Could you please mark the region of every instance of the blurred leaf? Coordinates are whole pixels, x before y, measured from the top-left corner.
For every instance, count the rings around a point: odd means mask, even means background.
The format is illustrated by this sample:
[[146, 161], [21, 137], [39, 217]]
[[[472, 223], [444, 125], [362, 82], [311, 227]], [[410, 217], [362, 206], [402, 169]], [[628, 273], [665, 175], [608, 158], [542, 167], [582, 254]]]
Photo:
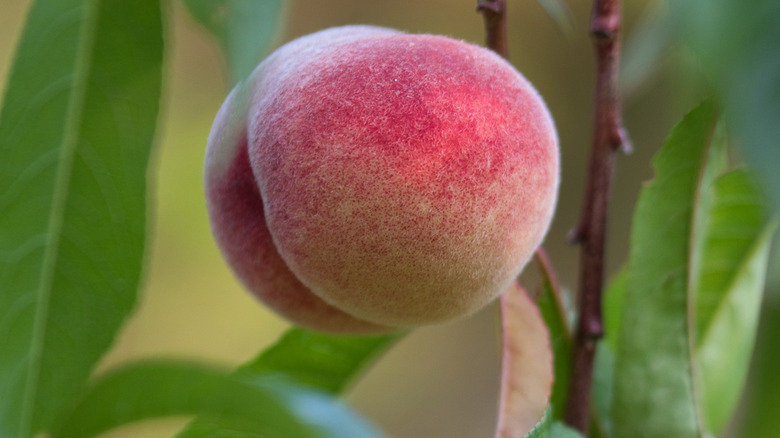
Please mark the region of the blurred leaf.
[[[336, 438], [353, 437], [357, 438], [381, 436], [371, 426], [340, 402], [320, 392], [307, 389], [275, 376], [258, 379], [251, 384], [231, 378], [218, 370], [195, 364], [178, 362], [144, 362], [125, 366], [99, 379], [82, 398], [54, 438], [87, 438], [131, 422], [174, 415], [202, 414], [228, 421], [243, 428], [246, 433], [255, 436], [286, 438], [291, 437], [332, 437]], [[202, 433], [196, 436], [216, 436]]]
[[544, 416], [549, 402], [553, 377], [553, 360], [548, 330], [537, 307], [517, 282], [501, 295], [502, 347], [502, 365], [500, 397], [496, 438], [522, 437], [534, 429]]
[[780, 435], [780, 417], [777, 413], [777, 406], [780, 406], [780, 381], [777, 377], [777, 371], [780, 367], [780, 351], [777, 347], [780, 343], [780, 283], [780, 233], [775, 234], [767, 284], [767, 291], [774, 291], [774, 294], [768, 293], [765, 297], [762, 309], [754, 359], [749, 374], [750, 381], [735, 425], [726, 436], [735, 438], [756, 437], [774, 437]]
[[668, 61], [679, 43], [675, 37], [674, 24], [665, 2], [656, 2], [649, 6], [649, 11], [645, 13], [639, 23], [633, 28], [632, 33], [628, 35], [622, 52], [620, 71], [620, 94], [625, 98], [631, 96], [651, 81]]
[[615, 390], [613, 408], [613, 426], [616, 437], [702, 437], [703, 433], [698, 416], [692, 372], [693, 364], [688, 320], [690, 299], [687, 282], [690, 257], [689, 239], [694, 221], [695, 200], [709, 145], [715, 128], [716, 112], [712, 104], [702, 104], [676, 126], [653, 161], [656, 179], [643, 188], [634, 214], [624, 307], [615, 365]]
[[0, 437], [28, 437], [49, 427], [67, 402], [82, 389], [93, 366], [111, 344], [117, 330], [135, 303], [145, 241], [147, 164], [157, 116], [161, 84], [162, 44], [161, 6], [156, 0], [122, 1], [37, 0], [30, 11], [7, 87], [0, 122], [0, 308], [3, 312], [0, 321]]
[[[258, 380], [262, 382], [270, 375], [279, 375], [303, 385], [334, 395], [343, 391], [350, 382], [372, 362], [402, 336], [397, 334], [371, 337], [347, 337], [323, 334], [296, 327], [287, 331], [278, 342], [264, 351], [256, 358], [239, 368], [234, 375], [242, 381], [252, 383]], [[213, 437], [232, 436], [240, 427], [227, 419], [215, 420], [199, 416], [196, 420], [191, 423], [177, 436], [191, 438], [205, 436]], [[225, 434], [226, 429], [231, 433]]]
[[766, 211], [762, 197], [745, 169], [738, 169], [724, 175], [714, 182], [715, 197], [707, 226], [696, 299], [697, 332], [696, 343], [701, 382], [704, 417], [710, 431], [719, 434], [728, 423], [742, 391], [753, 349], [773, 227], [766, 228]]
[[571, 10], [565, 0], [536, 0], [539, 4], [562, 32], [567, 35], [571, 35], [573, 32], [574, 24], [574, 19]]
[[230, 73], [231, 83], [235, 84], [247, 77], [268, 50], [277, 32], [279, 23], [283, 8], [282, 0], [183, 0], [185, 4], [193, 17], [217, 38], [226, 58]]
[[542, 264], [540, 271], [543, 278], [541, 290], [536, 302], [549, 333], [550, 343], [553, 353], [553, 364], [554, 376], [550, 404], [553, 408], [553, 415], [555, 420], [561, 419], [564, 408], [569, 382], [571, 361], [572, 333], [566, 315], [566, 311], [560, 295], [562, 291], [556, 289], [557, 285], [546, 265]]
[[774, 201], [774, 207], [780, 207], [780, 174], [777, 170], [777, 165], [780, 161], [780, 148], [777, 143], [780, 138], [780, 47], [780, 3], [776, 0], [690, 0], [670, 2], [671, 14], [677, 18], [677, 30], [695, 51], [702, 69], [707, 75], [723, 106], [730, 132], [739, 142], [749, 163], [757, 170], [761, 180]]

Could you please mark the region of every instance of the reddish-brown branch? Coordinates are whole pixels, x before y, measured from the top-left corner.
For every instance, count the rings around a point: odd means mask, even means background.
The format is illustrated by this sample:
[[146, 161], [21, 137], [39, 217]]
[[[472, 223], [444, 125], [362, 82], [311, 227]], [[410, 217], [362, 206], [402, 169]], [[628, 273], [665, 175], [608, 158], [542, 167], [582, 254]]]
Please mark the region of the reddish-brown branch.
[[630, 146], [623, 128], [617, 86], [620, 47], [619, 36], [621, 25], [620, 0], [595, 0], [591, 18], [591, 34], [597, 59], [597, 68], [594, 104], [594, 126], [582, 213], [579, 224], [570, 236], [572, 240], [581, 244], [581, 260], [579, 306], [579, 319], [574, 340], [572, 371], [564, 419], [570, 426], [586, 434], [589, 425], [591, 385], [596, 344], [603, 334], [602, 316], [601, 312], [608, 205], [616, 151], [620, 149], [628, 151]]
[[486, 43], [486, 47], [494, 51], [506, 59], [508, 59], [508, 53], [506, 33], [506, 5], [505, 0], [479, 0], [477, 3], [477, 10], [483, 14], [485, 25]]

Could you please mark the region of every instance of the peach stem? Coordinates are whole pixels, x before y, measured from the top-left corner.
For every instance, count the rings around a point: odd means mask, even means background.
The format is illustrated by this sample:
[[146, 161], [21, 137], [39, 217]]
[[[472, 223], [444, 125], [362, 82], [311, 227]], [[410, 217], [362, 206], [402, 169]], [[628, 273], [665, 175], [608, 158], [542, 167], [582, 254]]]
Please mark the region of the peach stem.
[[504, 58], [508, 60], [508, 53], [506, 33], [506, 5], [505, 0], [479, 0], [477, 3], [477, 11], [483, 14], [485, 24], [486, 42], [486, 47], [494, 51]]

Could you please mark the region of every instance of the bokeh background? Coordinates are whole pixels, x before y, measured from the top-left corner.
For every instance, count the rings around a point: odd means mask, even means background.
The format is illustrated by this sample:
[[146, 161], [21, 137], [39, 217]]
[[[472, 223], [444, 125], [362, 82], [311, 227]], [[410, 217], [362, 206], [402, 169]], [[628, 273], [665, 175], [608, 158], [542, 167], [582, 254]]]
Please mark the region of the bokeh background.
[[[184, 357], [231, 367], [246, 361], [273, 342], [289, 326], [246, 294], [223, 262], [210, 235], [202, 188], [202, 166], [206, 141], [213, 118], [229, 89], [227, 72], [216, 42], [189, 17], [179, 1], [169, 1], [163, 106], [150, 173], [150, 233], [142, 302], [99, 369], [105, 369], [119, 362], [148, 357]], [[400, 342], [357, 382], [346, 398], [392, 437], [492, 437], [498, 397], [499, 355], [497, 308], [493, 305], [470, 318], [448, 324], [418, 329]], [[535, 0], [510, 0], [508, 14], [510, 60], [533, 82], [547, 102], [559, 130], [562, 162], [562, 180], [558, 210], [545, 244], [565, 288], [576, 287], [579, 249], [566, 245], [565, 236], [579, 216], [590, 133], [594, 62], [588, 32], [589, 2], [570, 1], [570, 29], [555, 22]], [[615, 273], [626, 256], [630, 217], [641, 182], [650, 178], [650, 157], [659, 148], [667, 132], [697, 100], [696, 88], [681, 74], [686, 52], [677, 49], [649, 62], [628, 64], [624, 81], [624, 118], [633, 141], [634, 154], [619, 158], [612, 203], [607, 270]], [[345, 0], [287, 0], [274, 47], [299, 36], [331, 26], [361, 23], [392, 27], [415, 33], [435, 33], [483, 44], [483, 23], [472, 0], [411, 0], [383, 1]], [[5, 83], [30, 1], [4, 0], [0, 12], [0, 79]], [[632, 41], [662, 2], [639, 0], [624, 3], [626, 45], [629, 54], [650, 50]], [[170, 437], [186, 422], [186, 418], [143, 423], [111, 432], [108, 437]], [[536, 288], [535, 266], [529, 265], [523, 278], [527, 288]]]

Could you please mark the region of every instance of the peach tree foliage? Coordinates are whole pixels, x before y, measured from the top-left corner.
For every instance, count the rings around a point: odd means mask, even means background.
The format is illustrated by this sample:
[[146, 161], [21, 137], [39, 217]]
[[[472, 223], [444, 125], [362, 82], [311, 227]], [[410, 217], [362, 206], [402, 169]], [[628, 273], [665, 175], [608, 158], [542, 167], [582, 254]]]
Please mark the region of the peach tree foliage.
[[[343, 337], [293, 328], [255, 358], [232, 372], [199, 363], [151, 359], [121, 365], [97, 375], [91, 373], [136, 305], [145, 244], [147, 170], [163, 84], [163, 51], [170, 11], [154, 0], [37, 0], [30, 8], [4, 92], [0, 131], [0, 438], [53, 437], [89, 437], [133, 421], [173, 415], [196, 416], [179, 435], [190, 436], [371, 437], [382, 433], [338, 398], [339, 394], [402, 335]], [[725, 436], [744, 385], [756, 330], [773, 227], [770, 213], [780, 193], [773, 164], [780, 162], [776, 144], [780, 96], [780, 65], [772, 55], [777, 39], [777, 2], [758, 0], [750, 8], [735, 0], [717, 0], [717, 8], [697, 2], [672, 2], [672, 15], [666, 39], [683, 38], [700, 56], [714, 101], [701, 104], [673, 129], [652, 164], [656, 177], [642, 189], [632, 224], [631, 249], [623, 270], [611, 281], [605, 296], [605, 340], [598, 343], [590, 436], [683, 437]], [[580, 437], [561, 423], [568, 388], [573, 332], [563, 290], [547, 265], [535, 304], [508, 293], [503, 303], [505, 355], [498, 432], [501, 436], [523, 436], [532, 411], [538, 424], [527, 436]], [[189, 0], [188, 9], [221, 42], [234, 82], [246, 77], [270, 44], [281, 3]], [[746, 409], [754, 421], [741, 426], [745, 436], [771, 436], [780, 429], [771, 406], [780, 392], [770, 366], [758, 364]], [[536, 413], [519, 397], [532, 392], [522, 381], [534, 361], [525, 364], [512, 349], [540, 349], [540, 357], [552, 352], [554, 380], [548, 409]], [[726, 143], [735, 137], [746, 160], [758, 173], [730, 161]], [[770, 293], [780, 284], [776, 275], [768, 277]], [[763, 353], [768, 364], [778, 360], [777, 353]]]

